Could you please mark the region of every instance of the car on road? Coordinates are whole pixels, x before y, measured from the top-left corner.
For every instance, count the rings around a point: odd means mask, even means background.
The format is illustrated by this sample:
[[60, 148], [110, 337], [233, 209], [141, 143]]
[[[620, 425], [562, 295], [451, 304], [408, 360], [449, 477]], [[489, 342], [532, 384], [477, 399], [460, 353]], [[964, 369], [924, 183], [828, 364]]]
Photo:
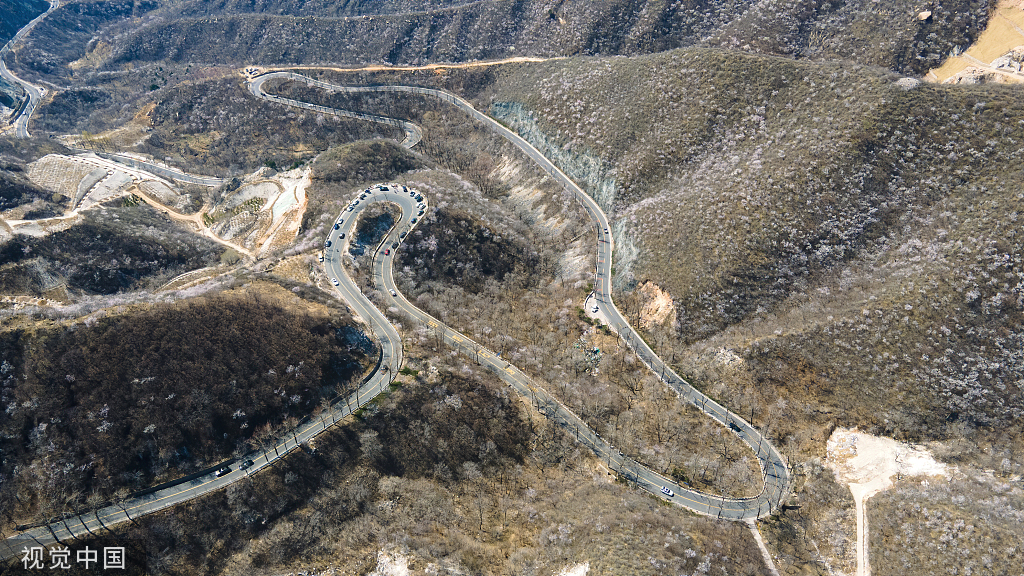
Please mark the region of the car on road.
[[411, 220], [411, 223], [414, 224], [417, 222], [417, 218], [415, 217], [414, 216]]
[[380, 190], [385, 192], [389, 191], [389, 187], [387, 186], [380, 186], [379, 188]]
[[421, 209], [420, 211], [419, 209], [418, 216], [422, 216], [424, 214], [424, 210]]
[[391, 291], [390, 289], [390, 293], [393, 297], [397, 297], [397, 295], [396, 291], [392, 289]]
[[348, 211], [353, 211], [354, 207], [355, 206], [349, 206], [348, 209]]
[[322, 263], [324, 260], [324, 256], [322, 252], [319, 254], [318, 255], [318, 261]]
[[392, 249], [397, 249], [397, 248], [399, 244], [398, 242], [393, 242], [391, 246]]
[[674, 496], [674, 492], [667, 487], [663, 486], [661, 488], [661, 492], [667, 496], [669, 497], [673, 497]]
[[254, 465], [254, 464], [253, 460], [249, 459], [247, 459], [240, 464], [239, 469], [243, 470], [247, 469]]
[[332, 243], [332, 241], [331, 240], [327, 240], [325, 243], [325, 247], [331, 247]]
[[385, 256], [389, 256], [390, 254], [390, 249], [386, 249], [384, 253]]
[[340, 222], [334, 225], [334, 229], [336, 230], [340, 229]]
[[339, 239], [344, 239], [345, 237], [345, 233], [341, 233], [339, 236]]
[[335, 278], [334, 279], [332, 276], [331, 281], [334, 286], [338, 286], [339, 285], [339, 281]]
[[400, 233], [400, 238], [403, 239], [406, 237], [407, 233], [408, 232], [404, 231]]
[[741, 432], [741, 430], [739, 426], [734, 422], [729, 422], [728, 426], [730, 430], [734, 431], [735, 432]]
[[222, 477], [232, 472], [232, 470], [230, 466], [224, 466], [222, 467], [216, 471], [216, 477]]
[[596, 305], [592, 308], [592, 312], [597, 313], [599, 311], [599, 307]]

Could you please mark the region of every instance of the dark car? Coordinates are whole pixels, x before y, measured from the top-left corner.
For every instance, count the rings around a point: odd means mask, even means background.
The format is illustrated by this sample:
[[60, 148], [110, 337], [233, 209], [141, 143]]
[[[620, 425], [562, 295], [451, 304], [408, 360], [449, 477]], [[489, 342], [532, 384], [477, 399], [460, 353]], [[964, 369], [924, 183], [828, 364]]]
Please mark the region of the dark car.
[[335, 230], [339, 229], [341, 224], [340, 223], [336, 223], [334, 226], [334, 228]]
[[389, 187], [385, 186], [380, 186], [379, 190], [380, 189], [382, 191], [389, 191]]
[[417, 222], [417, 217], [416, 219], [415, 217], [411, 219], [411, 223], [414, 224]]
[[729, 422], [728, 426], [732, 431], [736, 432], [740, 432], [741, 430], [739, 426], [734, 422]]
[[331, 247], [333, 241], [327, 240], [325, 244], [326, 247]]
[[215, 477], [222, 477], [232, 472], [232, 470], [230, 466], [223, 466], [223, 467], [217, 470], [215, 475], [217, 476]]
[[239, 467], [242, 470], [248, 469], [250, 467], [254, 465], [254, 464], [253, 460], [249, 459], [241, 463]]
[[339, 236], [339, 239], [344, 239], [345, 237], [345, 233], [341, 233]]
[[399, 244], [398, 242], [394, 242], [391, 246], [392, 249], [397, 249], [397, 248]]

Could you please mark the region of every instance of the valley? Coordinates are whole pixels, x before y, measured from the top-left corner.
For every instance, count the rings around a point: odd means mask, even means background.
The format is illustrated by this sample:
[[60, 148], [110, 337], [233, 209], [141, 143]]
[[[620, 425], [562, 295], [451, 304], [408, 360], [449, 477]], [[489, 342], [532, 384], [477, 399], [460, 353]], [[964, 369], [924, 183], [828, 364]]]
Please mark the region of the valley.
[[1013, 76], [1012, 63], [981, 58], [977, 74], [957, 64], [990, 49], [1019, 6], [957, 3], [924, 7], [901, 3], [706, 5], [620, 0], [588, 11], [575, 2], [352, 2], [315, 5], [77, 0], [53, 5], [5, 49], [5, 81], [21, 102], [0, 142], [0, 400], [5, 410], [0, 456], [0, 518], [10, 570], [24, 569], [21, 546], [124, 544], [132, 573], [563, 573], [924, 574], [955, 565], [964, 572], [1000, 574], [1018, 561], [1022, 494], [1022, 305], [1020, 157], [1024, 123], [1018, 88], [984, 75]]

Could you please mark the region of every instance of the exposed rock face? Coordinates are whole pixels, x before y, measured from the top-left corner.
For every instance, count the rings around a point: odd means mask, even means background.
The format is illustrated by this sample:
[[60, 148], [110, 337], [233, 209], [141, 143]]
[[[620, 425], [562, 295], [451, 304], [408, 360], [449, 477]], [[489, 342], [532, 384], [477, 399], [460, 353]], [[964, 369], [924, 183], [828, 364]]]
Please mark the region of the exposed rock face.
[[671, 296], [652, 282], [648, 281], [642, 284], [638, 289], [645, 301], [641, 310], [641, 317], [640, 321], [641, 325], [644, 329], [648, 329], [655, 325], [661, 324], [668, 318], [675, 318], [676, 312]]

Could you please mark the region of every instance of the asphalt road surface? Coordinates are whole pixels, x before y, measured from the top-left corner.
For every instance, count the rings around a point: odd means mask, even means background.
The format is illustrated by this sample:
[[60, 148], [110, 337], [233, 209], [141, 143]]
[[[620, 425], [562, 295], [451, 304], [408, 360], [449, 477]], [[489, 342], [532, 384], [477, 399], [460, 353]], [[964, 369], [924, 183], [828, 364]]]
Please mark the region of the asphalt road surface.
[[[390, 201], [402, 207], [403, 215], [378, 247], [374, 258], [373, 279], [379, 291], [385, 301], [431, 329], [447, 344], [488, 368], [549, 418], [573, 434], [577, 440], [586, 445], [612, 469], [656, 496], [702, 513], [729, 520], [743, 520], [765, 516], [778, 506], [779, 499], [783, 496], [788, 475], [783, 463], [772, 458], [773, 450], [763, 438], [755, 451], [762, 463], [767, 488], [754, 498], [727, 498], [687, 489], [622, 454], [598, 435], [579, 417], [539, 386], [532, 382], [528, 376], [495, 353], [452, 329], [410, 303], [399, 291], [392, 274], [395, 249], [384, 255], [383, 251], [396, 243], [401, 243], [400, 232], [410, 232], [413, 226], [411, 220], [418, 212], [409, 194], [391, 187], [387, 193], [374, 187], [356, 209], [374, 201]], [[711, 416], [720, 421], [731, 422], [730, 430], [749, 442], [761, 436], [742, 420], [735, 417], [715, 403], [697, 392], [699, 396], [680, 394], [680, 398], [695, 403]], [[339, 260], [347, 245], [356, 210], [343, 213], [344, 222], [333, 238], [325, 263], [330, 274], [338, 274], [342, 269]], [[663, 366], [657, 356], [647, 348], [633, 347], [652, 368]], [[676, 494], [669, 497], [660, 490], [666, 486]], [[344, 241], [336, 234], [346, 233]]]
[[13, 46], [18, 42], [39, 22], [60, 6], [60, 0], [52, 0], [48, 10], [31, 21], [18, 31], [14, 37], [0, 49], [0, 75], [8, 82], [19, 85], [25, 90], [27, 98], [16, 112], [13, 122], [17, 138], [29, 138], [28, 125], [29, 121], [37, 106], [45, 90], [19, 78], [8, 70], [5, 63], [5, 59]]
[[255, 97], [269, 101], [326, 114], [342, 117], [364, 120], [396, 127], [405, 131], [406, 137], [401, 144], [409, 149], [422, 139], [422, 132], [418, 125], [404, 120], [371, 114], [338, 109], [308, 103], [268, 93], [263, 90], [263, 85], [267, 80], [278, 78], [296, 80], [331, 91], [358, 92], [367, 90], [356, 90], [348, 89], [290, 72], [272, 72], [255, 77], [247, 82], [249, 90]]
[[228, 179], [188, 174], [178, 170], [126, 155], [82, 149], [77, 149], [83, 152], [90, 152], [99, 156], [126, 166], [149, 172], [173, 180], [211, 187], [216, 187], [225, 183]]

